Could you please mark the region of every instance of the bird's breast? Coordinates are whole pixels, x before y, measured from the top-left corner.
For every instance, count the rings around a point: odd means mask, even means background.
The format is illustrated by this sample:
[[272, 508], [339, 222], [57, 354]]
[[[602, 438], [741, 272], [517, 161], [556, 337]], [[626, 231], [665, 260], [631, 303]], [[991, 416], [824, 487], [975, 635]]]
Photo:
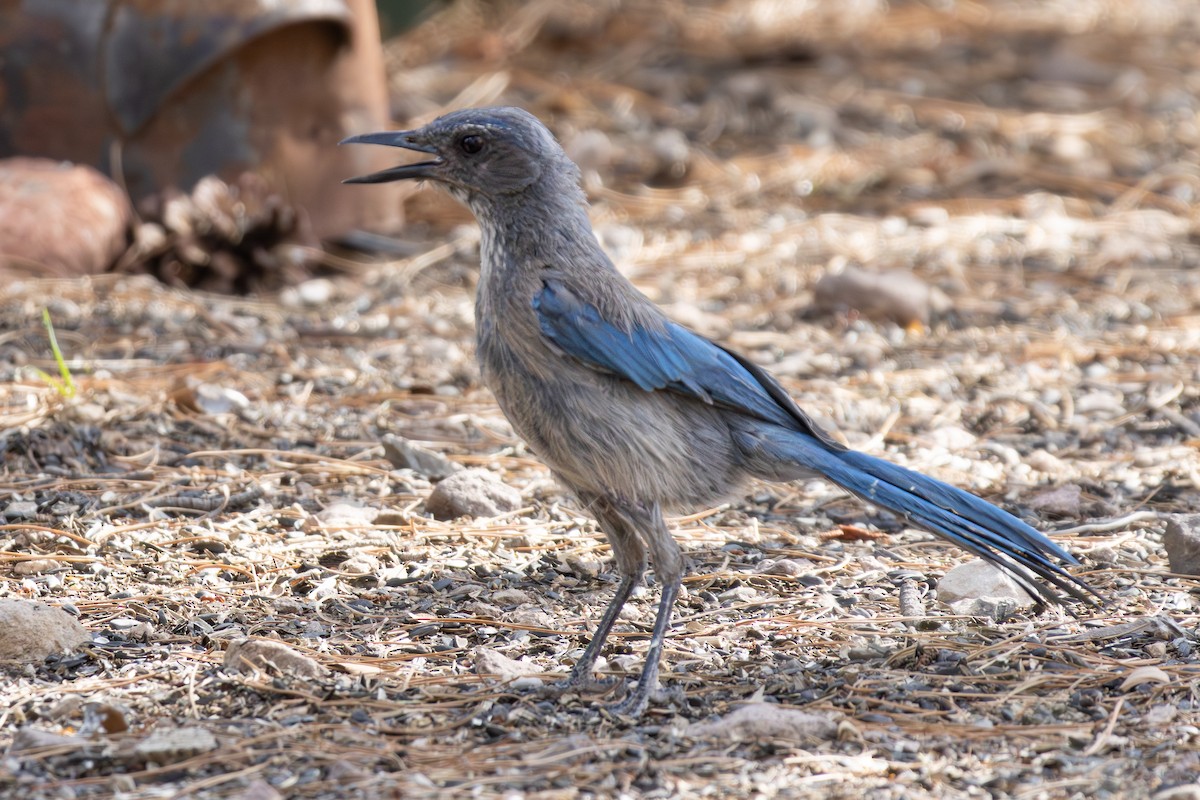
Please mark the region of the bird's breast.
[[478, 329], [478, 352], [482, 375], [512, 426], [546, 464], [575, 491], [603, 494], [646, 503], [658, 502], [667, 507], [713, 502], [737, 492], [742, 476], [726, 422], [716, 410], [667, 392], [647, 392], [616, 376], [597, 371], [558, 351], [542, 336], [531, 311], [527, 319], [487, 318]]

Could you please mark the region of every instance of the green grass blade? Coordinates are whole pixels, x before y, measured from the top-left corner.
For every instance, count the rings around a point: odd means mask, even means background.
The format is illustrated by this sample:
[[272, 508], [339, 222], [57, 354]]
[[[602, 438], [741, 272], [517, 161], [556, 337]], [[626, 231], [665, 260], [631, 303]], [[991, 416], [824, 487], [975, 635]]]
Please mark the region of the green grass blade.
[[55, 332], [48, 309], [43, 308], [43, 322], [48, 334], [49, 342], [62, 379], [61, 383], [39, 369], [39, 374], [49, 383], [65, 398], [70, 399], [76, 395], [76, 387], [73, 381], [71, 373], [58, 344]]

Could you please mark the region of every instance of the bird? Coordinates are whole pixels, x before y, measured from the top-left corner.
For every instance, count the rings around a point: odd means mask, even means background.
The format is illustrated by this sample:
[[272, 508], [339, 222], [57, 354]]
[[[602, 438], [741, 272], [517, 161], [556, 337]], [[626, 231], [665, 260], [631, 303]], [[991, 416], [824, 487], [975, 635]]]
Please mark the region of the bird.
[[618, 715], [641, 716], [658, 690], [659, 664], [686, 561], [665, 522], [664, 513], [706, 507], [733, 497], [751, 478], [785, 481], [820, 475], [867, 501], [998, 566], [1040, 602], [1070, 606], [1098, 595], [1088, 584], [1063, 568], [1080, 562], [1032, 526], [971, 493], [840, 443], [813, 420], [773, 376], [744, 356], [674, 322], [619, 271], [595, 237], [578, 169], [547, 127], [529, 111], [513, 107], [458, 109], [413, 130], [368, 133], [347, 137], [342, 143], [392, 146], [422, 154], [424, 159], [345, 180], [358, 185], [417, 179], [439, 185], [469, 208], [480, 226], [480, 270], [475, 303], [476, 351], [482, 377], [515, 431], [592, 515], [608, 541], [620, 581], [592, 636], [561, 687], [567, 690], [607, 685], [592, 675], [605, 640], [650, 565], [662, 587], [644, 665], [635, 685], [610, 709]]

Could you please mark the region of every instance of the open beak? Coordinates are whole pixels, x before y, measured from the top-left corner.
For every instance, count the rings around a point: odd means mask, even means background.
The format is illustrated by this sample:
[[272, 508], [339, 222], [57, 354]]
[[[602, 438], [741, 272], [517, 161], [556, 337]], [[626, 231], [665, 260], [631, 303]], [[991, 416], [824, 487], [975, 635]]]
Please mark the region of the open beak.
[[[432, 178], [436, 176], [436, 168], [443, 164], [443, 160], [438, 156], [431, 160], [398, 166], [361, 176], [346, 179], [342, 183], [351, 184], [368, 184], [388, 182], [407, 179], [417, 179]], [[377, 144], [396, 147], [436, 155], [437, 149], [415, 140], [416, 131], [385, 131], [351, 136], [342, 140], [339, 144]]]

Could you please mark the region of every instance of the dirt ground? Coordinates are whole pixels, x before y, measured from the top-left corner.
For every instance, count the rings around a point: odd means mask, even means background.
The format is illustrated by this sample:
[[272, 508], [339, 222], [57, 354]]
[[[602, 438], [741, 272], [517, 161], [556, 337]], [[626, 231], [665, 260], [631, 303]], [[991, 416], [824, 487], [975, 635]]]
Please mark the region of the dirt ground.
[[[0, 524], [0, 594], [67, 607], [95, 636], [84, 653], [8, 670], [0, 686], [0, 794], [6, 797], [236, 798], [447, 797], [1200, 798], [1200, 601], [1196, 579], [1170, 575], [1162, 542], [1164, 515], [1200, 513], [1200, 288], [1199, 254], [1200, 28], [1188, 2], [709, 2], [601, 2], [454, 3], [386, 48], [398, 125], [466, 105], [521, 104], [546, 120], [583, 168], [598, 235], [625, 273], [676, 318], [772, 369], [805, 408], [852, 444], [978, 492], [1059, 536], [1108, 603], [1103, 609], [1022, 610], [1003, 620], [954, 615], [933, 594], [940, 575], [971, 558], [819, 481], [753, 486], [744, 498], [673, 522], [692, 566], [663, 662], [665, 697], [636, 722], [610, 715], [596, 696], [557, 696], [539, 689], [570, 669], [615, 584], [605, 545], [589, 519], [511, 432], [473, 366], [473, 306], [479, 233], [448, 197], [414, 186], [407, 202], [412, 257], [384, 263], [328, 254], [325, 278], [266, 297], [241, 299], [171, 290], [144, 276], [0, 286], [0, 503], [36, 501], [37, 516]], [[483, 468], [520, 492], [521, 509], [494, 517], [438, 521], [424, 513], [430, 477], [389, 463], [379, 442], [396, 433], [462, 465]], [[853, 269], [909, 269], [930, 291], [928, 321], [815, 302], [821, 277]], [[610, 642], [605, 669], [619, 676], [640, 670], [657, 592], [637, 595]], [[808, 712], [828, 726], [745, 738], [712, 723], [755, 701]], [[228, 645], [245, 637], [279, 641], [316, 662], [238, 671], [223, 666]], [[31, 370], [55, 371], [40, 313], [48, 307], [79, 392], [69, 399]], [[507, 682], [486, 676], [486, 647], [518, 660], [528, 675]]]

